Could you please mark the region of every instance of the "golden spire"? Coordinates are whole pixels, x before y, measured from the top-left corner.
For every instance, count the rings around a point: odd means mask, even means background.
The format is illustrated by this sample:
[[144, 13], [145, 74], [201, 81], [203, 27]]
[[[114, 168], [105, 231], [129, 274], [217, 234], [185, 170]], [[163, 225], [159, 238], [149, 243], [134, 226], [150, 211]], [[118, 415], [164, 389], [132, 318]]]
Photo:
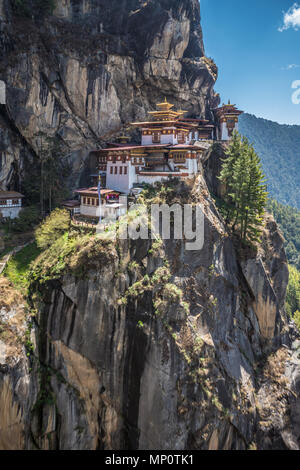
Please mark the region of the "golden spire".
[[159, 110], [164, 111], [168, 111], [175, 106], [169, 103], [168, 102], [166, 97], [165, 96], [165, 101], [161, 103], [157, 103], [156, 106]]

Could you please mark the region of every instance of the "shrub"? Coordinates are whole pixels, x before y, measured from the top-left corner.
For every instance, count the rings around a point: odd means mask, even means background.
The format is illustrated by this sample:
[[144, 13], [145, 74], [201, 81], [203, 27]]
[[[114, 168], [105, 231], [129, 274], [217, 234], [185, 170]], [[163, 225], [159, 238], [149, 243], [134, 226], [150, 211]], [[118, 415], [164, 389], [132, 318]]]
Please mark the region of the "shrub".
[[298, 329], [300, 330], [300, 312], [298, 309], [294, 314], [293, 318]]
[[39, 212], [36, 206], [27, 206], [29, 207], [25, 207], [21, 210], [18, 218], [13, 220], [12, 223], [12, 230], [15, 232], [24, 232], [32, 230], [38, 223], [40, 221]]
[[70, 226], [70, 216], [68, 211], [63, 209], [55, 209], [36, 230], [35, 234], [38, 247], [45, 249], [49, 247], [65, 233], [69, 230]]
[[300, 273], [294, 266], [289, 266], [289, 274], [290, 274], [288, 287], [287, 291], [286, 302], [286, 309], [289, 316], [293, 317], [295, 313], [300, 310]]

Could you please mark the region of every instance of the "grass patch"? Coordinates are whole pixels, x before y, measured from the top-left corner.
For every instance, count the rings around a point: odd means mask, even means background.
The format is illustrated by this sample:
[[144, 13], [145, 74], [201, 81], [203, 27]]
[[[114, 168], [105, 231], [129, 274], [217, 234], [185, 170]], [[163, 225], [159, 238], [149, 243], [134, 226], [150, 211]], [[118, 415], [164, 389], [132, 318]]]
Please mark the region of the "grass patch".
[[80, 234], [76, 232], [67, 232], [58, 239], [47, 249], [42, 252], [32, 265], [29, 275], [29, 283], [37, 282], [41, 284], [50, 280], [58, 279], [65, 273], [69, 272], [79, 278], [83, 278], [87, 275], [89, 270], [97, 271], [112, 262], [117, 258], [117, 254], [114, 244], [109, 240], [102, 240], [89, 234]]
[[6, 277], [10, 280], [12, 284], [19, 288], [23, 289], [27, 289], [28, 285], [28, 277], [30, 269], [31, 264], [39, 255], [41, 251], [34, 242], [29, 245], [25, 247], [13, 256], [8, 263], [5, 269], [4, 273]]

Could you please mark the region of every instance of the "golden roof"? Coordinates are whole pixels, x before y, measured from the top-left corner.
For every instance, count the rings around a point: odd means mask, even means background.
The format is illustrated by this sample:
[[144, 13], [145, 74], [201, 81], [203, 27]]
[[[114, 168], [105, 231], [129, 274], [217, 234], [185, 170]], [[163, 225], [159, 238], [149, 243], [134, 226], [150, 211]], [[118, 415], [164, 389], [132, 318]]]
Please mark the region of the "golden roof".
[[166, 98], [165, 97], [165, 101], [161, 103], [157, 103], [156, 106], [160, 111], [169, 111], [172, 107], [173, 109], [174, 105], [169, 103], [168, 102]]

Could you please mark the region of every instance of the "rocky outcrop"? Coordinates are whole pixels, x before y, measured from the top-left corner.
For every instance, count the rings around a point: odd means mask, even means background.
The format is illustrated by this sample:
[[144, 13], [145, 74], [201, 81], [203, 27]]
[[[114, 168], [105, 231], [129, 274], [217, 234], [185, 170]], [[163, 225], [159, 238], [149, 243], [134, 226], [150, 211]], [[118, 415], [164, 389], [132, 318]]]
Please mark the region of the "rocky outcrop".
[[0, 106], [0, 131], [2, 135], [0, 152], [0, 183], [2, 187], [22, 190], [22, 180], [26, 174], [25, 160], [41, 152], [41, 138], [58, 139], [63, 144], [64, 152], [71, 155], [77, 181], [80, 177], [90, 149], [97, 148], [104, 142], [115, 137], [133, 121], [144, 118], [151, 109], [166, 96], [176, 105], [194, 115], [208, 116], [212, 107], [219, 102], [213, 91], [215, 76], [205, 61], [198, 0], [125, 1], [113, 0], [101, 2], [94, 0], [57, 2], [57, 7], [52, 15], [43, 20], [22, 17], [12, 10], [10, 0], [0, 0], [0, 40], [2, 47], [0, 78], [6, 85], [6, 106]]
[[25, 448], [25, 429], [29, 425], [30, 411], [35, 395], [30, 386], [33, 382], [30, 377], [30, 364], [27, 357], [25, 347], [26, 327], [27, 329], [25, 303], [19, 292], [14, 289], [5, 278], [1, 277], [0, 280], [0, 449], [4, 450], [8, 450], [12, 449], [21, 450]]

